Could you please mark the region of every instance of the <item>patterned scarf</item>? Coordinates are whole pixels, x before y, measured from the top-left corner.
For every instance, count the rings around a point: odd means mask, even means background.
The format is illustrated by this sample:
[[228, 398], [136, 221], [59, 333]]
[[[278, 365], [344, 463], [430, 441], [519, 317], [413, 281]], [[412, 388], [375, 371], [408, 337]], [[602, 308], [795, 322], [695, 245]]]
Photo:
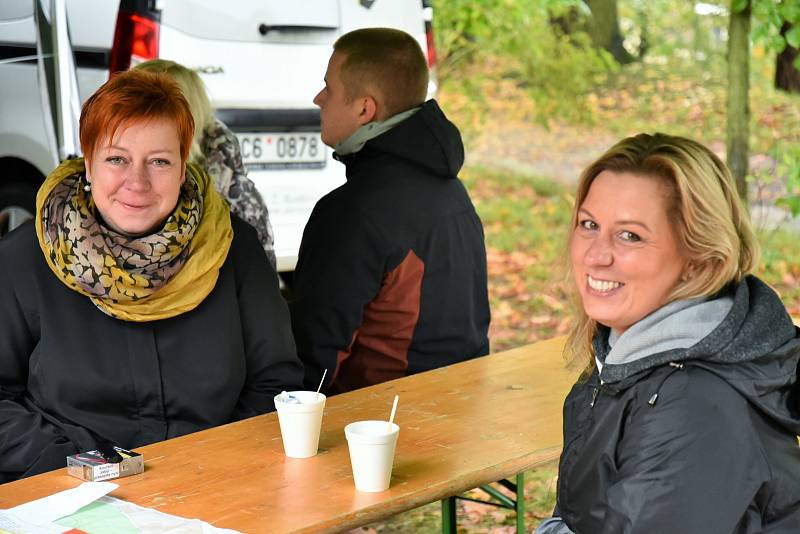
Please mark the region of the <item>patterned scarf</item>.
[[226, 257], [232, 240], [232, 230], [227, 206], [215, 190], [207, 174], [198, 167], [189, 164], [176, 208], [159, 232], [134, 238], [117, 233], [98, 222], [92, 196], [83, 190], [84, 160], [78, 159], [63, 162], [47, 179], [38, 193], [36, 230], [40, 246], [51, 269], [61, 281], [71, 289], [89, 297], [97, 307], [112, 317], [130, 321], [150, 321], [172, 317], [193, 309], [213, 290], [220, 268]]

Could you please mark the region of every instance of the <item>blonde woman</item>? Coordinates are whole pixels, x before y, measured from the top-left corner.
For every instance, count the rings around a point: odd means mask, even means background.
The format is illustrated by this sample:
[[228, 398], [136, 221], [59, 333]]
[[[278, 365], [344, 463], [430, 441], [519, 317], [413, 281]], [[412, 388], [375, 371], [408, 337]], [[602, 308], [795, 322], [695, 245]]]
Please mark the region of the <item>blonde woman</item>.
[[165, 72], [177, 81], [189, 103], [196, 126], [190, 154], [190, 161], [203, 167], [214, 181], [216, 188], [228, 202], [232, 211], [256, 229], [260, 241], [273, 267], [277, 267], [274, 249], [274, 237], [266, 204], [254, 184], [247, 176], [247, 172], [242, 161], [238, 139], [226, 125], [214, 117], [212, 106], [207, 95], [205, 86], [197, 73], [173, 61], [162, 59], [157, 59], [138, 64], [135, 69], [156, 72]]
[[750, 273], [758, 263], [758, 245], [727, 168], [710, 150], [691, 140], [660, 134], [640, 135], [623, 140], [585, 170], [578, 186], [569, 241], [571, 270], [578, 307], [566, 350], [572, 362], [587, 369], [564, 402], [564, 447], [560, 463], [555, 516], [540, 524], [536, 534], [665, 533], [795, 533], [800, 531], [800, 450], [796, 436], [800, 431], [797, 379], [800, 337], [777, 294]]

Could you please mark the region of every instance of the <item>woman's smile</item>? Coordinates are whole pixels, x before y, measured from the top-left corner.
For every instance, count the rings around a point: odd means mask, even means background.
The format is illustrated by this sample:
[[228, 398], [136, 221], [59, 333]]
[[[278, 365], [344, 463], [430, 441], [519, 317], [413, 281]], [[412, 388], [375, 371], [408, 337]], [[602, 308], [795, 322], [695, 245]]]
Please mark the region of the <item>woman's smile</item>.
[[607, 295], [624, 286], [624, 284], [618, 281], [606, 280], [592, 277], [591, 275], [587, 274], [587, 282], [590, 290], [596, 293]]

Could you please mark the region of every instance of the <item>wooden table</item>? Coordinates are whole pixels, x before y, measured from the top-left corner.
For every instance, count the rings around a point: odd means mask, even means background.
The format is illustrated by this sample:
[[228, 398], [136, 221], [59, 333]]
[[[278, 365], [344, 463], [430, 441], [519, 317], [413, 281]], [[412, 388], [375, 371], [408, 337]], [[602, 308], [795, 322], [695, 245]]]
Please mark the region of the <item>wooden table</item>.
[[[178, 516], [201, 519], [218, 526], [249, 532], [332, 532], [354, 528], [515, 474], [559, 457], [562, 440], [562, 403], [576, 375], [565, 370], [561, 356], [564, 338], [557, 338], [329, 398], [326, 406], [318, 456], [308, 459], [291, 459], [284, 456], [276, 414], [269, 414], [143, 447], [146, 469], [142, 474], [113, 481], [121, 486], [110, 495]], [[395, 421], [401, 426], [390, 490], [379, 493], [361, 493], [354, 489], [348, 451], [343, 429], [347, 423], [362, 419], [387, 419], [394, 394], [401, 395]], [[63, 469], [0, 486], [0, 508], [7, 508], [80, 484]]]

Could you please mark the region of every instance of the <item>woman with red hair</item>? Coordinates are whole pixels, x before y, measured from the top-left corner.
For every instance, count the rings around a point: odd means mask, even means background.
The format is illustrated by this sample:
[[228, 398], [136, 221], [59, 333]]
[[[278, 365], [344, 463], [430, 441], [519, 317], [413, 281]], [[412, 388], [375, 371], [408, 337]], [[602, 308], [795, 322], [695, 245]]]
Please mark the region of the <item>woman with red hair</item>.
[[38, 194], [35, 223], [26, 224], [0, 241], [0, 390], [0, 483], [66, 465], [65, 456], [112, 445], [132, 448], [274, 410], [273, 397], [282, 390], [300, 387], [302, 372], [291, 335], [287, 309], [279, 293], [276, 275], [253, 228], [231, 213], [203, 169], [187, 162], [195, 128], [189, 107], [177, 84], [168, 75], [129, 70], [110, 79], [83, 105], [79, 137], [85, 157], [64, 162], [47, 177]]

